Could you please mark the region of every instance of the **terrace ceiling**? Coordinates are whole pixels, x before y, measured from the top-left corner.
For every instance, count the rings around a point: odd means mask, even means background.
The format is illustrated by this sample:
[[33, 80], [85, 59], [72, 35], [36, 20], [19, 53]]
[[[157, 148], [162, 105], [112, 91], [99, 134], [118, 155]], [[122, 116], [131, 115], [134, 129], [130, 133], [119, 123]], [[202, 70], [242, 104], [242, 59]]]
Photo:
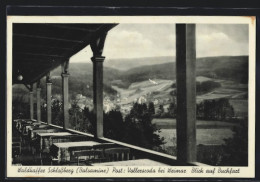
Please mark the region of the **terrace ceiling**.
[[[117, 24], [75, 24], [31, 23], [15, 23], [13, 26], [13, 48], [12, 52], [13, 64], [13, 84], [31, 84], [37, 81], [46, 75], [50, 71], [57, 67], [83, 48], [90, 44], [90, 42], [96, 39], [101, 35], [107, 32]], [[20, 82], [16, 77], [21, 74], [23, 78]]]

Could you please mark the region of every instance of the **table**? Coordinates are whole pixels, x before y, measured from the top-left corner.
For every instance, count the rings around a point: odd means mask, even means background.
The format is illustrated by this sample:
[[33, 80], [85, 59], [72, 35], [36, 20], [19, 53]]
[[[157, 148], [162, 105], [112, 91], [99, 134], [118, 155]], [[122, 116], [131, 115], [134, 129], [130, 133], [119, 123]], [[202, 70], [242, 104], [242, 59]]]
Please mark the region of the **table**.
[[138, 159], [134, 160], [120, 161], [109, 162], [101, 163], [93, 163], [92, 166], [169, 166], [169, 165], [159, 162], [149, 159]]
[[28, 130], [30, 140], [32, 140], [36, 139], [37, 132], [38, 133], [52, 133], [61, 131], [61, 129], [59, 129], [49, 126], [51, 127], [43, 128], [35, 128], [37, 129], [33, 128], [29, 128], [29, 132]]
[[29, 120], [19, 119], [18, 120], [14, 120], [15, 124], [16, 122], [16, 127], [18, 130], [18, 131], [22, 132], [22, 126], [25, 124], [29, 124], [33, 123], [33, 121], [28, 119]]
[[58, 163], [62, 162], [66, 162], [70, 161], [72, 156], [71, 155], [73, 151], [77, 151], [91, 149], [93, 148], [93, 146], [101, 144], [99, 142], [91, 141], [80, 141], [78, 142], [69, 142], [59, 143], [55, 143], [51, 146], [50, 151], [51, 155], [55, 158], [57, 158]]
[[74, 135], [74, 134], [67, 132], [60, 132], [56, 133], [37, 133], [36, 137], [38, 142], [39, 148], [42, 152], [43, 149], [49, 150], [49, 146], [52, 144], [51, 137], [56, 136], [67, 136]]
[[39, 148], [40, 146], [36, 143], [38, 143], [36, 139], [37, 139], [36, 136], [39, 133], [53, 133], [61, 131], [60, 129], [54, 128], [53, 127], [51, 128], [47, 127], [49, 128], [38, 128], [36, 129], [30, 128], [28, 134], [28, 139], [30, 144], [30, 148], [31, 148], [33, 155], [35, 151], [39, 151], [40, 150]]
[[28, 133], [29, 129], [33, 129], [44, 128], [48, 128], [49, 127], [50, 129], [50, 126], [46, 124], [38, 123], [33, 123], [29, 124], [26, 124], [22, 125], [22, 132], [24, 135], [28, 135]]

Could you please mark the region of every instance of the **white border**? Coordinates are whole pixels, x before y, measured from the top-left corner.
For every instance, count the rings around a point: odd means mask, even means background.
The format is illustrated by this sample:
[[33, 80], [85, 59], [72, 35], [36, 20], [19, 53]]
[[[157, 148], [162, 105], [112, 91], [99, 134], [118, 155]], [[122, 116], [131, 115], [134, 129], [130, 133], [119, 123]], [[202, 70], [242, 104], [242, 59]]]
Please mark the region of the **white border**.
[[[67, 178], [76, 177], [139, 177], [186, 177], [201, 177], [214, 178], [218, 177], [227, 178], [255, 178], [255, 55], [256, 51], [255, 49], [256, 41], [255, 43], [256, 33], [255, 26], [256, 24], [255, 17], [221, 16], [120, 16], [46, 16], [8, 16], [7, 19], [7, 157], [7, 177], [69, 177]], [[221, 173], [212, 175], [204, 173], [202, 174], [188, 173], [184, 174], [170, 173], [148, 173], [144, 174], [140, 173], [111, 173], [112, 167], [87, 167], [90, 169], [105, 169], [110, 171], [104, 174], [94, 173], [75, 173], [77, 167], [68, 166], [67, 169], [73, 169], [74, 171], [73, 175], [66, 173], [42, 173], [38, 174], [34, 173], [18, 173], [17, 171], [20, 166], [11, 166], [11, 142], [12, 104], [12, 23], [143, 23], [141, 24], [148, 23], [182, 23], [225, 24], [248, 24], [249, 28], [249, 88], [248, 92], [249, 96], [249, 134], [249, 167], [232, 167], [234, 169], [240, 169], [240, 174], [235, 174]], [[29, 166], [35, 169], [40, 168], [48, 171], [49, 167], [47, 166]], [[190, 172], [192, 167], [180, 167], [172, 166], [173, 169], [185, 169]], [[208, 169], [214, 169], [218, 170], [218, 167], [207, 167], [199, 166], [199, 168]], [[139, 169], [150, 169], [150, 167], [139, 167]], [[153, 169], [158, 170], [159, 167], [154, 166]], [[122, 167], [126, 172], [128, 167]], [[230, 167], [223, 167], [223, 169], [230, 168]], [[169, 167], [165, 167], [166, 170]]]

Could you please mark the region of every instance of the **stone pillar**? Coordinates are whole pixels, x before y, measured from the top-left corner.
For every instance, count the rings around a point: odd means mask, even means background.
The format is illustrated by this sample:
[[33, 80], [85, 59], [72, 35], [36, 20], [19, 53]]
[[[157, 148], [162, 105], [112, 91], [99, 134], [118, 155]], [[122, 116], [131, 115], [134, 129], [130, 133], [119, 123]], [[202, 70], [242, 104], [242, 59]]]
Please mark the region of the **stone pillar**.
[[106, 57], [100, 56], [93, 56], [91, 59], [93, 63], [93, 97], [94, 111], [96, 123], [95, 137], [103, 137], [103, 62], [105, 58]]
[[52, 103], [51, 105], [52, 88], [52, 84], [50, 79], [50, 75], [48, 74], [46, 77], [46, 92], [47, 108], [47, 124], [51, 124], [52, 120], [51, 122], [52, 118], [52, 112], [51, 107]]
[[67, 61], [63, 64], [63, 73], [61, 74], [62, 78], [62, 84], [63, 100], [63, 119], [64, 117], [63, 124], [63, 128], [65, 129], [69, 128], [69, 84], [68, 80], [69, 82], [69, 77], [68, 68], [69, 60]]
[[34, 119], [34, 98], [33, 85], [31, 85], [30, 92], [30, 119]]
[[69, 126], [69, 111], [68, 113], [69, 107], [69, 91], [68, 82], [69, 74], [63, 73], [62, 76], [62, 83], [63, 99], [63, 107], [64, 121], [63, 125], [64, 129], [68, 128]]
[[37, 84], [37, 91], [36, 96], [37, 94], [36, 98], [37, 96], [37, 122], [41, 122], [41, 88], [39, 86], [41, 85]]
[[176, 72], [177, 94], [177, 151], [177, 160], [184, 163], [196, 161], [196, 37], [195, 32], [196, 29], [195, 24], [176, 24]]

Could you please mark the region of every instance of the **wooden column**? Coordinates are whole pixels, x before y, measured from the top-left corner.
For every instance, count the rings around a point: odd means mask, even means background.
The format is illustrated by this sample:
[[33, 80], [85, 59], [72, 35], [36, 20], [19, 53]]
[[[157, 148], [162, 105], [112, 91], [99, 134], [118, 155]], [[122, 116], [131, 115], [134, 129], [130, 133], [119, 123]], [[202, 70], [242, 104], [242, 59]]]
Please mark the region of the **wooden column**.
[[67, 60], [62, 66], [62, 70], [63, 70], [61, 75], [62, 77], [62, 84], [63, 100], [63, 128], [65, 129], [69, 128], [70, 124], [69, 126], [69, 84], [68, 86], [69, 75], [68, 68], [69, 64], [69, 60]]
[[46, 93], [47, 109], [47, 123], [50, 124], [51, 124], [52, 120], [51, 122], [52, 118], [52, 114], [51, 105], [52, 105], [51, 103], [52, 89], [52, 85], [50, 77], [50, 73], [48, 73], [48, 75], [46, 77]]
[[40, 80], [37, 84], [36, 99], [37, 97], [37, 122], [41, 122], [41, 95]]
[[105, 58], [106, 57], [92, 57], [93, 67], [93, 92], [94, 100], [93, 98], [94, 105], [94, 109], [96, 124], [96, 129], [95, 136], [98, 137], [103, 137], [103, 62]]
[[31, 84], [30, 91], [30, 119], [34, 119], [34, 95], [33, 88], [33, 84]]
[[177, 94], [177, 151], [177, 160], [184, 163], [196, 161], [196, 45], [195, 24], [176, 24], [176, 72]]
[[90, 45], [93, 53], [93, 57], [91, 59], [93, 63], [93, 97], [94, 110], [96, 126], [94, 136], [98, 138], [104, 136], [103, 129], [103, 62], [105, 58], [105, 57], [102, 56], [104, 46], [107, 33], [106, 32], [102, 34], [98, 38], [92, 41]]

